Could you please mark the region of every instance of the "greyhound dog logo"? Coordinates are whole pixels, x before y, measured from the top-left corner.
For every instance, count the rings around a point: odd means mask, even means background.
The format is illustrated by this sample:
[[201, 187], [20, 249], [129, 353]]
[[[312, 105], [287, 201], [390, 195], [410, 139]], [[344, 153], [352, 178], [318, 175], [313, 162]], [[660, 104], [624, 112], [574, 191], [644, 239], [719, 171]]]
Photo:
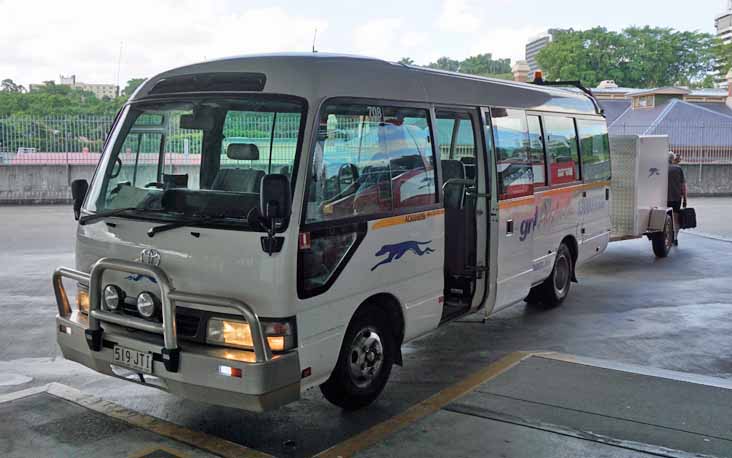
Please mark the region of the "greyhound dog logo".
[[387, 264], [399, 259], [409, 251], [413, 252], [419, 256], [422, 256], [436, 251], [427, 246], [423, 248], [419, 247], [422, 245], [427, 245], [431, 243], [431, 240], [425, 242], [411, 241], [407, 241], [395, 244], [384, 245], [375, 255], [376, 257], [385, 255], [389, 256], [382, 260], [370, 269], [373, 271], [378, 267], [384, 264]]
[[659, 169], [654, 167], [649, 169], [649, 178], [655, 175], [661, 176], [660, 175], [660, 171]]
[[146, 275], [140, 274], [132, 274], [124, 278], [127, 280], [131, 280], [129, 281], [137, 282], [143, 279], [147, 279], [153, 283], [157, 283], [156, 279], [154, 278]]

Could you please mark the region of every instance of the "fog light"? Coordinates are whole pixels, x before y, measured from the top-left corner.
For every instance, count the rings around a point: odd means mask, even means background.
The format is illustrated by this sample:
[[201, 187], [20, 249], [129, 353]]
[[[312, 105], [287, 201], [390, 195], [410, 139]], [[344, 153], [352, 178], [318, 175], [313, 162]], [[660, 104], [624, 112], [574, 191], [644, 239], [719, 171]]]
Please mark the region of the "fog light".
[[138, 295], [137, 300], [137, 309], [141, 316], [146, 318], [150, 318], [154, 316], [156, 311], [156, 299], [154, 295], [148, 292], [143, 292]]
[[117, 286], [111, 285], [107, 285], [103, 291], [103, 300], [106, 308], [113, 311], [117, 310], [120, 304], [123, 299], [123, 294], [121, 290]]

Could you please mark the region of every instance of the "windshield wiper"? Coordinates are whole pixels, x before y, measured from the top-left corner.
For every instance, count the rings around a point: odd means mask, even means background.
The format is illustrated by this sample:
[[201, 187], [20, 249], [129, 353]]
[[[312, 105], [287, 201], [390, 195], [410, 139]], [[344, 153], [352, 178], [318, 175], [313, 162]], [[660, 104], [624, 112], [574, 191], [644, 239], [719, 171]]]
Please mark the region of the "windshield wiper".
[[147, 234], [149, 237], [153, 237], [157, 234], [163, 232], [186, 226], [205, 223], [225, 221], [228, 218], [206, 215], [202, 215], [197, 217], [173, 222], [152, 227], [148, 229]]
[[143, 211], [145, 210], [135, 207], [125, 207], [127, 208], [122, 208], [99, 212], [93, 214], [85, 215], [79, 218], [79, 225], [85, 225], [98, 220], [109, 217], [116, 216], [123, 213], [131, 211]]

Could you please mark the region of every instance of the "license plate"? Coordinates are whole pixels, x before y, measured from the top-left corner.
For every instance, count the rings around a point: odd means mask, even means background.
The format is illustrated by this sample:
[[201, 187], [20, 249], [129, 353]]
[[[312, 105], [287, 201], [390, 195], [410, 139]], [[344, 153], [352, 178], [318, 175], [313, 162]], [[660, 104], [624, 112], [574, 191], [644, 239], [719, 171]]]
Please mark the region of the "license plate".
[[152, 374], [152, 364], [153, 356], [152, 352], [143, 352], [127, 348], [119, 345], [115, 345], [113, 351], [113, 363], [144, 373]]

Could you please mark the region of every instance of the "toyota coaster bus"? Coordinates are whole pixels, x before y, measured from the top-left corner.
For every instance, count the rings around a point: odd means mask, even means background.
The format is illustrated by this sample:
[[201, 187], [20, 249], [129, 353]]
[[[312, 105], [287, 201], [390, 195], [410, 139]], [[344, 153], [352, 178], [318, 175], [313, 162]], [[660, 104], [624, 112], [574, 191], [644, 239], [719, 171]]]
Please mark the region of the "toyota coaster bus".
[[[57, 337], [64, 357], [106, 374], [162, 389], [187, 398], [254, 411], [268, 410], [299, 399], [304, 390], [318, 385], [327, 399], [347, 410], [369, 405], [385, 387], [393, 364], [402, 364], [401, 345], [450, 320], [485, 307], [488, 314], [522, 300], [556, 307], [568, 296], [577, 266], [604, 251], [609, 239], [609, 155], [606, 123], [594, 100], [581, 92], [425, 69], [367, 58], [319, 53], [238, 57], [181, 67], [147, 79], [118, 114], [91, 183], [79, 179], [72, 184], [77, 231], [74, 269], [60, 267], [52, 279], [58, 304]], [[76, 282], [76, 296], [67, 294], [63, 278]]]

